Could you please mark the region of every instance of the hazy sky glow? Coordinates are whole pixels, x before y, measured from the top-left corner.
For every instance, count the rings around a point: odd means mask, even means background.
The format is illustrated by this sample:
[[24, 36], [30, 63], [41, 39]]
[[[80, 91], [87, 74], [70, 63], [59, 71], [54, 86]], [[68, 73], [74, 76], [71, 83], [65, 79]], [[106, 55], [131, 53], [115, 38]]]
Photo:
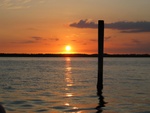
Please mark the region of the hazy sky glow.
[[145, 53], [150, 54], [150, 16], [149, 12], [150, 0], [100, 0], [0, 0], [0, 53], [65, 53], [65, 45], [70, 45], [72, 49], [72, 53], [89, 53], [87, 54], [97, 53], [97, 24], [98, 20], [105, 20], [105, 53], [116, 53], [114, 54], [123, 53]]

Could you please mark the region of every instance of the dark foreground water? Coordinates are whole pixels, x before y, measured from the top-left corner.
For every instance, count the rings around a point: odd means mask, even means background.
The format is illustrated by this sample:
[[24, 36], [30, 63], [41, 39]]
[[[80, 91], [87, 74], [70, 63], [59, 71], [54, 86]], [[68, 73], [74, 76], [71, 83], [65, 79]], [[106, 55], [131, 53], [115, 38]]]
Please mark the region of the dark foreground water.
[[0, 102], [5, 108], [8, 113], [72, 113], [150, 113], [150, 58], [104, 58], [104, 84], [103, 95], [101, 95], [101, 101], [97, 95], [96, 85], [97, 83], [97, 58], [71, 58], [67, 57], [65, 58], [0, 58]]

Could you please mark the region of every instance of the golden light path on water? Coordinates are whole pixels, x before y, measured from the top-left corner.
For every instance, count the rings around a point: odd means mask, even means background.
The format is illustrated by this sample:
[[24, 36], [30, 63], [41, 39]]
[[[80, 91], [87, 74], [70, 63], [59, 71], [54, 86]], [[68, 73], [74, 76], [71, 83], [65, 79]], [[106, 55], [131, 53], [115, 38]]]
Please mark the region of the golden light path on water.
[[[72, 71], [71, 62], [71, 58], [70, 57], [66, 57], [65, 61], [66, 59], [66, 69], [65, 67], [66, 74], [65, 74], [66, 88], [65, 89], [67, 93], [65, 95], [68, 99], [69, 97], [71, 101], [71, 97], [75, 96], [71, 91], [70, 89], [73, 85], [74, 84], [72, 78]], [[70, 102], [66, 100], [67, 101], [63, 104], [66, 106], [71, 106], [71, 103]], [[78, 107], [74, 106], [71, 108], [74, 110], [78, 110]], [[81, 111], [77, 111], [76, 113], [81, 113]]]

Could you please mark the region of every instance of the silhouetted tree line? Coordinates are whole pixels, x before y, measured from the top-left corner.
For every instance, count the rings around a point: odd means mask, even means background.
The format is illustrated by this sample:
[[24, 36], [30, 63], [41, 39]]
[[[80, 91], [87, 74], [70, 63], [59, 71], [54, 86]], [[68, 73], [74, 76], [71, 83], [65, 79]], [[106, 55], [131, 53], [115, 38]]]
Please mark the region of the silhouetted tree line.
[[[0, 57], [98, 57], [98, 54], [26, 54], [12, 53], [0, 53]], [[107, 57], [150, 57], [150, 54], [105, 54], [102, 56]]]

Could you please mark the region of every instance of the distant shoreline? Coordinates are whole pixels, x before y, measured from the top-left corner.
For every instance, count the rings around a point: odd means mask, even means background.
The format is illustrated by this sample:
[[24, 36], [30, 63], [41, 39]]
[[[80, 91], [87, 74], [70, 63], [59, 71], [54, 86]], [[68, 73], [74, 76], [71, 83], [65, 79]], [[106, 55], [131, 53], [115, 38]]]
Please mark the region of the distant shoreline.
[[[0, 57], [98, 57], [98, 54], [26, 54], [12, 53], [0, 53]], [[104, 54], [104, 57], [150, 57], [150, 54]]]

